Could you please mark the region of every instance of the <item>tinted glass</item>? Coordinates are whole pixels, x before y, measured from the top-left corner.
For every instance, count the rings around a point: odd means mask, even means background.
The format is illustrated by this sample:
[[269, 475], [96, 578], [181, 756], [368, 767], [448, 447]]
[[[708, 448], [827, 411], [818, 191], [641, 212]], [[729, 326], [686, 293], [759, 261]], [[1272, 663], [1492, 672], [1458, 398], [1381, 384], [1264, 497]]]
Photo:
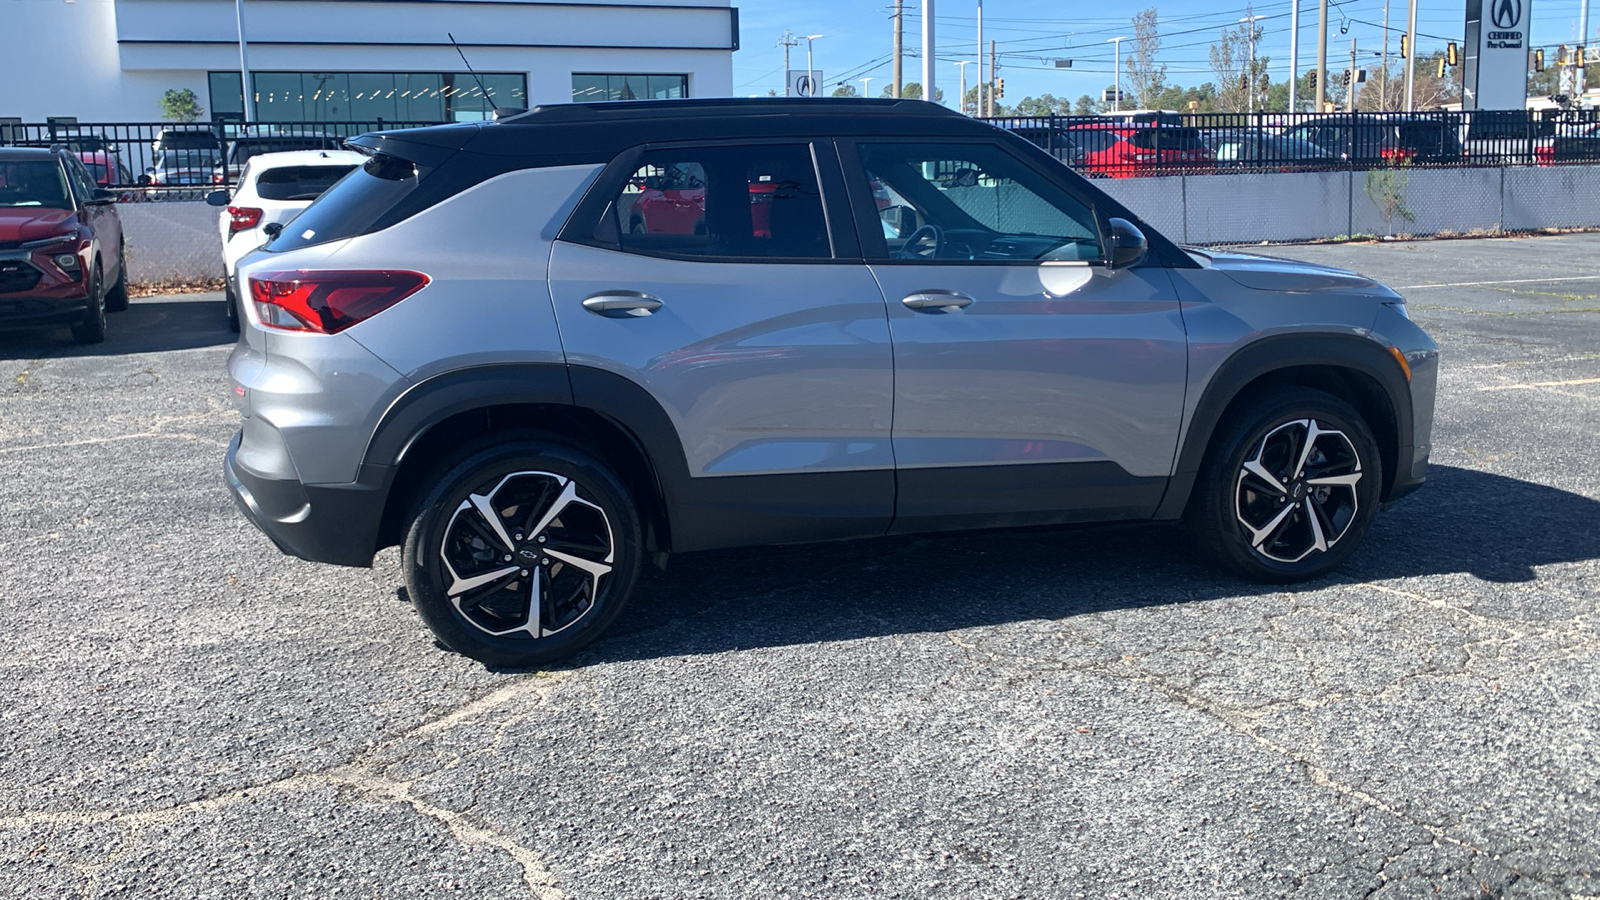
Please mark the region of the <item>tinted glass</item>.
[[408, 161], [381, 155], [372, 158], [324, 194], [306, 210], [267, 247], [273, 251], [284, 251], [345, 238], [363, 233], [416, 189], [430, 172]]
[[70, 198], [67, 181], [59, 163], [53, 160], [0, 163], [0, 207], [37, 207], [61, 209], [70, 209], [73, 205]]
[[1122, 139], [1116, 134], [1106, 129], [1073, 129], [1070, 136], [1074, 142], [1088, 152], [1097, 152], [1105, 150], [1117, 144]]
[[868, 253], [886, 258], [995, 261], [1090, 260], [1102, 257], [1094, 211], [997, 146], [978, 144], [917, 144], [865, 144], [859, 150], [873, 194], [883, 193], [887, 199], [878, 201], [885, 249]]
[[1151, 149], [1189, 151], [1203, 149], [1204, 143], [1198, 130], [1192, 127], [1162, 127], [1143, 129], [1131, 135], [1128, 139], [1133, 146], [1143, 149]]
[[269, 169], [261, 173], [256, 185], [256, 191], [264, 199], [287, 201], [309, 201], [317, 198], [356, 167], [350, 165], [330, 166], [294, 166]]
[[611, 205], [608, 215], [615, 215], [620, 249], [636, 253], [729, 258], [828, 258], [830, 247], [821, 197], [809, 147], [797, 144], [720, 147], [647, 152]]

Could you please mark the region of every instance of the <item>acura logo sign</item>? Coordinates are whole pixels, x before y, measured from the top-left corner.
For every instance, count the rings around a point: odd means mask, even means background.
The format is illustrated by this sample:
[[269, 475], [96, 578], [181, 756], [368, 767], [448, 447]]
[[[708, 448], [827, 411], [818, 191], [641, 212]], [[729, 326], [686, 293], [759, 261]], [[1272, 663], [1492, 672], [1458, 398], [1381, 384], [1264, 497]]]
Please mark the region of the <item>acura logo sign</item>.
[[1489, 0], [1492, 4], [1492, 21], [1496, 28], [1503, 29], [1513, 29], [1519, 25], [1522, 15], [1521, 0]]

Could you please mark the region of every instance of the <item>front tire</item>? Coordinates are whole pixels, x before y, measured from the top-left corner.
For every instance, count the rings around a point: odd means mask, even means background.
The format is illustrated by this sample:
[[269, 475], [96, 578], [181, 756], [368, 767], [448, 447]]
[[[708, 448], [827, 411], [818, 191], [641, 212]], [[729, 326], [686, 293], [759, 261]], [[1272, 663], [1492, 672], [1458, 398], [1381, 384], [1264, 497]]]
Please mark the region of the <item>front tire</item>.
[[125, 247], [119, 248], [118, 269], [118, 279], [107, 292], [105, 298], [105, 307], [108, 312], [121, 312], [128, 309], [130, 302], [128, 291]]
[[95, 344], [103, 342], [106, 338], [107, 330], [106, 314], [107, 310], [106, 300], [102, 285], [103, 272], [100, 263], [96, 261], [91, 280], [87, 309], [83, 321], [71, 327], [74, 342], [82, 344]]
[[444, 646], [487, 664], [520, 668], [546, 664], [570, 657], [600, 636], [622, 611], [636, 582], [642, 553], [639, 519], [634, 503], [616, 476], [602, 463], [576, 449], [535, 441], [518, 441], [481, 450], [446, 468], [419, 506], [404, 543], [402, 564], [408, 592], [423, 619]]
[[1226, 419], [1215, 435], [1184, 519], [1194, 537], [1218, 562], [1253, 580], [1282, 583], [1315, 578], [1334, 570], [1354, 553], [1371, 525], [1380, 501], [1383, 472], [1377, 444], [1367, 423], [1350, 405], [1323, 391], [1297, 387], [1276, 390], [1248, 403]]

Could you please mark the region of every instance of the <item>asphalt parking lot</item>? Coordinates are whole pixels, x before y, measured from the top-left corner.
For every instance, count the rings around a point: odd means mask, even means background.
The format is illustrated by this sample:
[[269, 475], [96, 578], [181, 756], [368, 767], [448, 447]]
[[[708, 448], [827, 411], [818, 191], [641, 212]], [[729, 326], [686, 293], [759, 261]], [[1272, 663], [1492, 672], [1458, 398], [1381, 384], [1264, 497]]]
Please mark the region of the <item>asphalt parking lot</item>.
[[1597, 897], [1600, 882], [1600, 234], [1538, 238], [1267, 248], [1270, 253], [1357, 269], [1399, 288], [1444, 352], [1430, 484], [1380, 517], [1365, 548], [1337, 575], [1283, 591], [1219, 574], [1170, 526], [962, 535], [683, 555], [647, 577], [619, 627], [574, 663], [546, 673], [494, 671], [438, 648], [403, 598], [393, 550], [370, 571], [318, 566], [282, 556], [233, 510], [219, 464], [237, 422], [222, 366], [231, 345], [215, 295], [145, 298], [111, 320], [111, 340], [85, 350], [50, 332], [0, 336], [0, 676], [10, 695], [0, 709], [0, 895], [23, 897], [1215, 897]]

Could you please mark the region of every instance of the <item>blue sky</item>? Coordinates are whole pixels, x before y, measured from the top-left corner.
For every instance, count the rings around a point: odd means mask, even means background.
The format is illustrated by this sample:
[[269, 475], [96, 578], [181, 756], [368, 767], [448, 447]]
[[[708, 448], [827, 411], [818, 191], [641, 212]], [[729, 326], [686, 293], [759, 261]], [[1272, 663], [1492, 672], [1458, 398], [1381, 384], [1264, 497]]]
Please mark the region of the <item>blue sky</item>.
[[[1007, 103], [1042, 93], [1071, 97], [1097, 93], [1112, 82], [1113, 46], [1106, 39], [1122, 35], [1132, 38], [1132, 15], [1152, 5], [1157, 9], [1169, 82], [1190, 86], [1211, 80], [1207, 51], [1223, 28], [1236, 26], [1248, 7], [1237, 0], [1072, 4], [1034, 0], [984, 0], [984, 41], [996, 40]], [[805, 5], [758, 0], [732, 0], [740, 9], [742, 49], [734, 55], [734, 95], [741, 96], [783, 90], [783, 48], [778, 44], [787, 28], [799, 36], [823, 34], [813, 42], [815, 64], [831, 87], [845, 76], [861, 91], [860, 77], [872, 77], [867, 90], [876, 97], [891, 78], [893, 0], [815, 0]], [[1385, 0], [1329, 0], [1329, 69], [1347, 67], [1352, 37], [1365, 65], [1375, 64], [1382, 43]], [[937, 84], [952, 99], [960, 80], [956, 61], [976, 59], [976, 0], [936, 0]], [[1282, 81], [1288, 74], [1291, 1], [1253, 4], [1252, 13], [1265, 16], [1258, 54], [1271, 58], [1271, 78]], [[1522, 0], [1532, 4], [1534, 46], [1575, 42], [1581, 0]], [[1419, 49], [1424, 53], [1461, 37], [1464, 27], [1464, 3], [1421, 0], [1418, 13]], [[906, 0], [905, 78], [920, 81], [920, 55], [921, 1]], [[1299, 71], [1313, 69], [1316, 60], [1317, 0], [1301, 0]], [[1406, 0], [1389, 0], [1389, 53], [1396, 56], [1407, 13]], [[1600, 0], [1591, 0], [1590, 35], [1600, 32]], [[804, 69], [806, 44], [791, 48], [791, 67]], [[1074, 59], [1071, 70], [1054, 68], [1057, 57]], [[1082, 6], [1096, 10], [1092, 15], [1074, 16], [1069, 10]], [[966, 66], [970, 86], [977, 67]]]

